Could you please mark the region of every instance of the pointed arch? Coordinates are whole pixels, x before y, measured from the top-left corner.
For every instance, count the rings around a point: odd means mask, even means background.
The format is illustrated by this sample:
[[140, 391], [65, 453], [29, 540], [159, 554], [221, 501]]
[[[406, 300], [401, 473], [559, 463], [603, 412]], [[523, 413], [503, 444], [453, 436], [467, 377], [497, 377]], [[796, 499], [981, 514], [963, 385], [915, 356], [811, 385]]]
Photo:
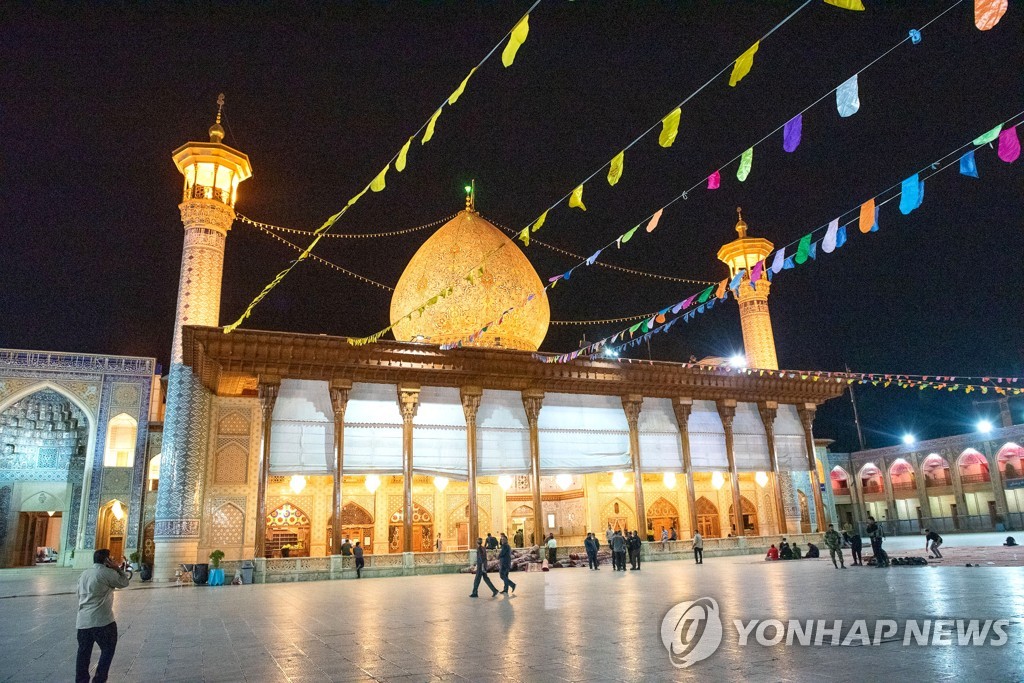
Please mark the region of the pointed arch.
[[342, 506], [341, 515], [341, 521], [343, 526], [348, 525], [373, 525], [373, 516], [364, 508], [358, 504], [352, 501], [348, 501]]
[[1001, 474], [1004, 480], [1018, 480], [1024, 478], [1024, 448], [1013, 442], [1008, 442], [1001, 447], [997, 454], [997, 463]]
[[932, 453], [923, 459], [920, 466], [921, 472], [924, 478], [926, 488], [933, 487], [950, 486], [952, 482], [950, 475], [950, 467], [948, 461], [943, 457], [937, 453]]
[[244, 539], [244, 513], [240, 507], [230, 502], [224, 502], [213, 511], [212, 520], [211, 544], [216, 548], [220, 546], [242, 546]]
[[138, 433], [138, 421], [126, 412], [121, 412], [108, 420], [106, 430], [106, 436], [104, 452], [104, 467], [133, 467]]
[[861, 483], [861, 490], [866, 494], [879, 494], [885, 492], [883, 473], [874, 463], [869, 462], [862, 466], [858, 473], [858, 477]]
[[[754, 536], [758, 535], [759, 530], [757, 506], [745, 496], [741, 495], [740, 500], [742, 518], [743, 516], [744, 528], [740, 535], [750, 535]], [[734, 510], [734, 505], [729, 505], [729, 518], [733, 520]]]
[[957, 459], [957, 466], [962, 484], [973, 484], [989, 482], [990, 478], [989, 465], [988, 461], [983, 454], [972, 448], [967, 448]]
[[695, 501], [695, 511], [697, 519], [697, 528], [703, 537], [712, 538], [721, 537], [721, 523], [718, 509], [716, 505], [706, 497], [702, 496]]

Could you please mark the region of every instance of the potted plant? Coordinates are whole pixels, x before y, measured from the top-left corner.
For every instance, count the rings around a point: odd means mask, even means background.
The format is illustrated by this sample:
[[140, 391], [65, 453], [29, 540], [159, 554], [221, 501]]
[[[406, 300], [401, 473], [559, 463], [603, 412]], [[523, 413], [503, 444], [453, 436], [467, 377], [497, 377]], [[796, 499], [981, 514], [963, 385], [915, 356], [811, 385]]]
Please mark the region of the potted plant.
[[137, 551], [133, 551], [129, 556], [129, 560], [134, 571], [140, 571], [140, 553]]
[[210, 553], [209, 558], [211, 562], [211, 567], [209, 575], [209, 585], [215, 586], [224, 584], [224, 570], [220, 567], [220, 563], [226, 553], [219, 549], [215, 549]]

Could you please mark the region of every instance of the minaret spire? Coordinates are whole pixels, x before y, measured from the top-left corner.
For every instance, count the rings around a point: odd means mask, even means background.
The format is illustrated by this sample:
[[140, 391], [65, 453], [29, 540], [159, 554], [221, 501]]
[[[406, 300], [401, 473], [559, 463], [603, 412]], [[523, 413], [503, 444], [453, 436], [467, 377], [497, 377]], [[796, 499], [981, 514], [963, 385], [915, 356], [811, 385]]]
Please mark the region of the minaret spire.
[[210, 141], [214, 143], [221, 143], [225, 136], [224, 128], [221, 126], [222, 112], [225, 101], [225, 93], [220, 93], [217, 100], [218, 108], [215, 123], [210, 127], [209, 131]]

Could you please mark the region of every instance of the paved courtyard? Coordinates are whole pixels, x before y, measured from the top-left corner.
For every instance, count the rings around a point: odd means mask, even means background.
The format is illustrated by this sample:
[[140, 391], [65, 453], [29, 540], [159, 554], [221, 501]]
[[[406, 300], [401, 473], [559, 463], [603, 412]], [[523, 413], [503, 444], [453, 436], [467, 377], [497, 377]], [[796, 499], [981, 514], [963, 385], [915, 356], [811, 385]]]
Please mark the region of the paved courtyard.
[[[712, 679], [805, 680], [818, 676], [841, 680], [1024, 680], [1024, 660], [1018, 655], [1024, 639], [1024, 574], [1019, 567], [961, 566], [833, 569], [827, 559], [771, 564], [749, 557], [708, 558], [702, 566], [682, 561], [647, 563], [640, 572], [575, 569], [512, 575], [519, 587], [514, 596], [492, 598], [484, 587], [478, 600], [469, 599], [472, 576], [452, 575], [211, 588], [138, 585], [116, 594], [115, 608], [121, 636], [110, 679], [117, 681], [538, 681], [664, 681], [703, 677]], [[73, 676], [75, 649], [73, 571], [39, 569], [0, 572], [0, 597], [0, 636], [0, 681], [69, 681]], [[899, 641], [873, 646], [785, 646], [741, 645], [733, 619], [902, 620], [940, 618], [1010, 619], [1005, 646], [905, 646]], [[707, 596], [717, 600], [725, 630], [720, 648], [685, 671], [672, 667], [659, 633], [664, 615], [674, 604]]]

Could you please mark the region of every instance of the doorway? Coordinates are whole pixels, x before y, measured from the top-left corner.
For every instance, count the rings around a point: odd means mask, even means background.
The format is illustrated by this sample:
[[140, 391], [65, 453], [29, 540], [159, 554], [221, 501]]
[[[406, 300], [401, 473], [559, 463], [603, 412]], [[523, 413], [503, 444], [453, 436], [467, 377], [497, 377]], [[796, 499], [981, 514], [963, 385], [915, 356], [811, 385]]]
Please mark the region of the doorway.
[[16, 538], [14, 566], [32, 566], [38, 564], [55, 563], [59, 557], [62, 522], [61, 512], [50, 513], [46, 512], [20, 512]]

